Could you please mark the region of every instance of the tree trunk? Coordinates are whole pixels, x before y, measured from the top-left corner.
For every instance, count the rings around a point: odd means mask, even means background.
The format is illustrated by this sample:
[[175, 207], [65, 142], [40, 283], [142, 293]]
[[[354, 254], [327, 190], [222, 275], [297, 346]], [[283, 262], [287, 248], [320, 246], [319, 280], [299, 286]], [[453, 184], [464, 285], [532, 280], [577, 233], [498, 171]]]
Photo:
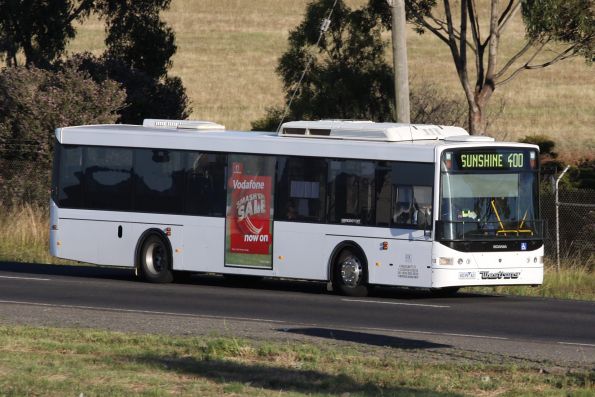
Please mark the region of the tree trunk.
[[468, 98], [469, 108], [469, 133], [472, 135], [485, 135], [487, 126], [487, 105], [494, 91], [495, 87], [492, 79], [488, 79], [484, 85], [482, 86], [477, 85], [472, 99]]
[[469, 121], [469, 133], [472, 135], [484, 135], [485, 133], [484, 109], [475, 104], [476, 105], [469, 105], [469, 113], [468, 111], [469, 118], [468, 123]]

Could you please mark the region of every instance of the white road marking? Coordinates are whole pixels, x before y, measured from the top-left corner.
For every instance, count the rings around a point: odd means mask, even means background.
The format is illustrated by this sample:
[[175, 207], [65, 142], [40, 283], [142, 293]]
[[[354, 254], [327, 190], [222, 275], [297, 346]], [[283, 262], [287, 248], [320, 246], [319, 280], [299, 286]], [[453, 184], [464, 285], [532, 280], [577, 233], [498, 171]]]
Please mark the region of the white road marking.
[[506, 340], [510, 340], [510, 338], [493, 336], [479, 335], [467, 334], [451, 333], [428, 331], [412, 330], [398, 329], [376, 328], [365, 328], [365, 329], [373, 331], [391, 332], [404, 333], [423, 334], [430, 335], [449, 336], [464, 337], [476, 338], [487, 339]]
[[450, 306], [444, 305], [437, 305], [425, 304], [413, 303], [397, 302], [381, 301], [357, 299], [342, 299], [342, 301], [351, 302], [366, 303], [385, 304], [392, 305], [415, 306], [425, 307], [440, 308], [450, 308]]
[[186, 313], [167, 312], [135, 309], [129, 309], [115, 308], [96, 306], [71, 305], [55, 304], [22, 301], [0, 300], [0, 304], [16, 304], [36, 306], [60, 308], [106, 311], [126, 313], [151, 314], [156, 315], [166, 315], [186, 317], [203, 318], [225, 319], [229, 320], [248, 321], [275, 323], [283, 324], [286, 321], [244, 317], [222, 316], [201, 315]]
[[0, 276], [0, 278], [5, 279], [15, 279], [24, 280], [43, 281], [51, 281], [51, 279], [45, 278], [24, 277], [9, 276]]
[[558, 344], [567, 345], [577, 346], [590, 347], [594, 347], [595, 349], [595, 344], [578, 343], [564, 342], [558, 342]]

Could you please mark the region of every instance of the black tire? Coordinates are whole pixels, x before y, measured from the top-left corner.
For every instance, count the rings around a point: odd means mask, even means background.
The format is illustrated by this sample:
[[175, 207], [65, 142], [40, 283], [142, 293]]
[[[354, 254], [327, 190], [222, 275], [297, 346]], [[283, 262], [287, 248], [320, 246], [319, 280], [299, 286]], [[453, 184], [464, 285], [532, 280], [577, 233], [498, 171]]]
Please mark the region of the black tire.
[[355, 297], [363, 297], [368, 295], [366, 260], [353, 249], [348, 248], [343, 250], [338, 256], [334, 264], [333, 271], [333, 286], [336, 291], [344, 295]]
[[146, 281], [154, 283], [169, 283], [173, 281], [173, 274], [171, 268], [171, 256], [168, 244], [164, 239], [156, 234], [150, 234], [143, 242], [139, 254], [139, 267], [141, 275]]
[[461, 287], [445, 287], [441, 288], [434, 288], [430, 290], [432, 296], [437, 297], [451, 297], [455, 296], [458, 292], [460, 288]]

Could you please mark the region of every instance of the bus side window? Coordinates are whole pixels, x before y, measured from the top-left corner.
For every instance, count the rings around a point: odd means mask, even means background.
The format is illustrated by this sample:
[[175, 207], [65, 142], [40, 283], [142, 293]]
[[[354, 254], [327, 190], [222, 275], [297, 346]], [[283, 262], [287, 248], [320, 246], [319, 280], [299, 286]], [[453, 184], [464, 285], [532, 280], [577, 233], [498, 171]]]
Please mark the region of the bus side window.
[[223, 154], [192, 152], [188, 152], [186, 160], [186, 187], [184, 204], [185, 208], [184, 212], [192, 215], [215, 216], [225, 216], [226, 195], [225, 188], [226, 183], [225, 178], [227, 163], [227, 156]]
[[384, 161], [376, 163], [375, 181], [376, 191], [376, 195], [375, 199], [376, 203], [375, 211], [376, 221], [376, 226], [386, 227], [390, 225], [391, 213], [392, 190], [391, 179], [391, 169], [388, 162]]
[[277, 204], [276, 219], [289, 221], [322, 222], [325, 218], [325, 192], [327, 168], [326, 159], [313, 159], [293, 157], [279, 157], [277, 176]]
[[392, 165], [392, 172], [393, 192], [391, 225], [394, 227], [403, 227], [421, 229], [430, 229], [432, 226], [432, 217], [433, 211], [432, 206], [433, 198], [434, 165], [426, 163], [400, 162], [394, 162]]
[[132, 209], [132, 186], [133, 153], [132, 149], [108, 147], [86, 147], [84, 152], [85, 162], [84, 190], [85, 194], [85, 207], [92, 209], [97, 209], [121, 211], [128, 211]]
[[395, 195], [392, 220], [393, 224], [400, 225], [408, 225], [412, 224], [414, 208], [413, 201], [413, 191], [412, 186], [398, 185], [395, 188]]
[[59, 151], [60, 156], [57, 188], [57, 198], [59, 206], [67, 208], [79, 208], [83, 207], [83, 194], [82, 187], [84, 178], [83, 169], [83, 149], [79, 146], [62, 145]]
[[375, 225], [376, 220], [375, 213], [375, 163], [371, 161], [359, 160], [331, 160], [329, 168], [329, 177], [328, 181], [329, 197], [328, 207], [329, 223], [356, 225]]
[[136, 149], [134, 163], [135, 175], [134, 192], [135, 196], [134, 209], [141, 212], [170, 213], [179, 213], [182, 206], [182, 192], [184, 184], [183, 175], [182, 152], [173, 150], [157, 149]]

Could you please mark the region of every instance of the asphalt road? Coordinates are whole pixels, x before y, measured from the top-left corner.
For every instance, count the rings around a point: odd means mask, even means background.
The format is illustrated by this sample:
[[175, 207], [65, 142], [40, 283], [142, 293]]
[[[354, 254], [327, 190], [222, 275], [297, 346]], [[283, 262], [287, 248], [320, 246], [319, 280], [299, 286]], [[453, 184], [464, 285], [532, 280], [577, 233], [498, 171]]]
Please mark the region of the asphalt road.
[[452, 298], [433, 298], [426, 293], [380, 287], [368, 298], [349, 298], [326, 293], [324, 284], [311, 282], [295, 282], [272, 280], [245, 283], [231, 282], [219, 276], [196, 275], [183, 283], [160, 285], [136, 281], [129, 270], [76, 266], [56, 266], [0, 262], [0, 304], [32, 304], [75, 309], [112, 310], [121, 312], [185, 316], [201, 316], [221, 319], [278, 324], [300, 324], [304, 333], [324, 328], [395, 332], [411, 332], [479, 338], [489, 343], [489, 339], [539, 342], [595, 348], [595, 303], [591, 302], [472, 294], [461, 294]]

